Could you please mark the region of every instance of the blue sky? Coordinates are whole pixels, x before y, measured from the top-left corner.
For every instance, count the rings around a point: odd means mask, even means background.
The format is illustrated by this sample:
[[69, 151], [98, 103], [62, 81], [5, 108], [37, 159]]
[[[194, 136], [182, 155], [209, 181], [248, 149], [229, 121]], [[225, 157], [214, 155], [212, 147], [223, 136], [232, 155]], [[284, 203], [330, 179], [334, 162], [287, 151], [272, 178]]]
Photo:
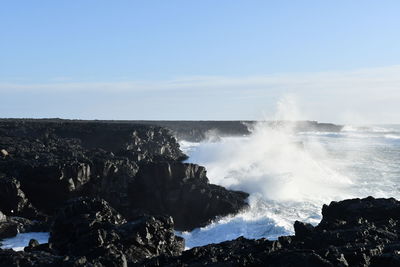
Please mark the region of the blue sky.
[[252, 1], [216, 0], [122, 1], [44, 1], [0, 1], [0, 94], [2, 101], [0, 117], [52, 117], [94, 119], [259, 119], [272, 116], [277, 102], [288, 96], [295, 99], [302, 114], [299, 118], [343, 123], [352, 120], [375, 123], [399, 122], [400, 109], [397, 104], [400, 99], [400, 23], [400, 1], [339, 0], [335, 1]]

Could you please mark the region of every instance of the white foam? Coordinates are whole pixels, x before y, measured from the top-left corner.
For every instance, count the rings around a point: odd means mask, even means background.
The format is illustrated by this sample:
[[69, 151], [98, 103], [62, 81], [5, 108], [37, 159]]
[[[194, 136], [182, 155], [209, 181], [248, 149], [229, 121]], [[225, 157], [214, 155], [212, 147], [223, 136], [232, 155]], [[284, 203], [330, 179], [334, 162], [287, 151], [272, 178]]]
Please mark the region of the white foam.
[[251, 193], [249, 209], [235, 216], [220, 219], [205, 228], [197, 229], [189, 233], [181, 233], [190, 247], [219, 242], [243, 236], [250, 238], [258, 238], [265, 237], [270, 239], [293, 233], [293, 221], [298, 220], [316, 224], [321, 220], [320, 210], [323, 204], [328, 204], [332, 201], [355, 197], [365, 197], [371, 195], [377, 197], [400, 197], [400, 193], [397, 189], [400, 160], [400, 144], [384, 140], [397, 139], [398, 135], [385, 132], [378, 128], [371, 131], [328, 133], [313, 132], [296, 134], [288, 128], [272, 128], [259, 124], [254, 129], [252, 135], [239, 138], [235, 137], [223, 138], [218, 142], [203, 142], [192, 146], [189, 161], [206, 166], [210, 182], [232, 189], [241, 190]]
[[295, 137], [289, 129], [276, 129], [260, 124], [255, 129], [251, 136], [243, 138], [224, 138], [219, 142], [209, 142], [201, 143], [191, 155], [190, 161], [207, 166], [208, 176], [211, 182], [233, 189], [241, 190], [251, 193], [258, 193], [267, 199], [280, 200], [297, 200], [334, 198], [339, 190], [342, 195], [343, 189], [352, 182], [346, 177], [334, 171], [329, 164], [328, 160], [324, 161], [326, 154], [323, 148], [317, 143], [310, 143], [305, 146]]

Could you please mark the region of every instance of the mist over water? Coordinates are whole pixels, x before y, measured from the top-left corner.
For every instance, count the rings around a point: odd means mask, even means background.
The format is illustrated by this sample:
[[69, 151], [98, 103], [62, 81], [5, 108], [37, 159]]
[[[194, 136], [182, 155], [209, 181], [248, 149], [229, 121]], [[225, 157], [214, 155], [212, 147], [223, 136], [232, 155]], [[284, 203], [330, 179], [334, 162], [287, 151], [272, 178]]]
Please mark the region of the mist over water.
[[187, 248], [233, 239], [242, 236], [250, 238], [265, 238], [274, 239], [282, 235], [293, 234], [293, 221], [298, 220], [316, 224], [320, 221], [322, 204], [328, 204], [334, 200], [342, 200], [347, 198], [372, 196], [377, 197], [400, 197], [400, 191], [398, 185], [400, 174], [400, 127], [395, 125], [385, 126], [369, 126], [365, 127], [345, 126], [341, 132], [294, 132], [290, 126], [276, 127], [261, 122], [252, 129], [252, 135], [245, 137], [226, 137], [198, 143], [181, 142], [181, 147], [190, 157], [188, 161], [205, 166], [211, 183], [215, 183], [234, 190], [240, 190], [250, 193], [249, 202], [250, 208], [237, 215], [217, 220], [209, 226], [189, 232], [180, 233], [186, 240]]

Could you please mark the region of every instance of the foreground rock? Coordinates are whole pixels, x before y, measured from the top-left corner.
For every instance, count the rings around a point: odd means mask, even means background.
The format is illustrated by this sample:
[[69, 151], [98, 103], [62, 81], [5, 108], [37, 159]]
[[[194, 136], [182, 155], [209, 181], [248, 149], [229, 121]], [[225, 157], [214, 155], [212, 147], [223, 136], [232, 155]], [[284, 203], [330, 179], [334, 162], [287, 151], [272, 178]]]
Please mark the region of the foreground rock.
[[355, 199], [332, 203], [323, 207], [323, 219], [318, 226], [295, 222], [295, 236], [284, 236], [275, 241], [263, 239], [251, 240], [242, 237], [235, 240], [195, 248], [182, 252], [183, 241], [173, 235], [172, 221], [167, 218], [143, 217], [137, 221], [127, 222], [103, 200], [79, 199], [69, 202], [58, 214], [52, 232], [50, 244], [38, 246], [33, 240], [27, 252], [0, 251], [0, 265], [9, 266], [61, 266], [201, 266], [205, 265], [218, 266], [387, 266], [400, 266], [399, 252], [400, 248], [400, 202], [394, 199], [375, 199], [371, 197], [363, 199]]
[[400, 266], [400, 202], [394, 199], [375, 199], [371, 197], [363, 199], [355, 199], [338, 202], [332, 202], [329, 206], [324, 205], [322, 213], [324, 218], [317, 227], [299, 222], [295, 222], [295, 236], [280, 237], [278, 241], [269, 241], [265, 239], [253, 240], [242, 238], [213, 245], [196, 248], [186, 251], [180, 257], [158, 257], [147, 262], [146, 266], [200, 266], [208, 264], [212, 265], [235, 266]]
[[112, 208], [104, 200], [80, 198], [70, 202], [57, 213], [51, 233], [49, 243], [60, 255], [86, 256], [90, 261], [96, 259], [105, 264], [109, 261], [114, 261], [139, 262], [145, 259], [160, 255], [173, 256], [180, 255], [184, 247], [184, 243], [183, 239], [174, 235], [173, 225], [173, 221], [171, 217], [142, 217], [134, 221], [126, 222], [126, 220]]
[[[179, 144], [167, 129], [155, 126], [124, 123], [109, 123], [95, 122], [0, 120], [0, 149], [4, 150], [0, 157], [0, 210], [7, 215], [23, 217], [35, 220], [43, 220], [53, 215], [59, 206], [69, 199], [81, 196], [104, 198], [110, 205], [130, 220], [145, 214], [155, 215], [164, 214], [173, 216], [177, 229], [188, 230], [205, 225], [219, 216], [236, 213], [247, 206], [246, 202], [247, 194], [227, 190], [221, 187], [209, 184], [204, 167], [181, 163], [186, 157], [179, 148]], [[148, 200], [154, 200], [158, 204], [151, 204]]]
[[159, 255], [172, 256], [179, 256], [184, 248], [184, 240], [174, 235], [172, 217], [142, 217], [134, 221], [127, 221], [106, 202], [100, 199], [79, 198], [69, 201], [57, 214], [51, 232], [49, 243], [39, 245], [36, 240], [31, 240], [30, 245], [25, 248], [25, 252], [16, 252], [9, 250], [0, 251], [0, 266], [46, 266], [128, 266]]

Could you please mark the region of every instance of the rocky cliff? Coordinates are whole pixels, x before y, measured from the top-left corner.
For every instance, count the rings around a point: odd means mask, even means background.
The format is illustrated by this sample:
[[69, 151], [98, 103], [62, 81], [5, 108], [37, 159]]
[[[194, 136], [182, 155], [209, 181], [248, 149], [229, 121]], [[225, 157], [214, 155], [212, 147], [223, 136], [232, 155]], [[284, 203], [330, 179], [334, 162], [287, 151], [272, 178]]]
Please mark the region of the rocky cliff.
[[230, 191], [218, 186], [209, 184], [205, 168], [192, 164], [186, 164], [181, 161], [187, 158], [179, 148], [179, 144], [168, 129], [156, 126], [136, 124], [95, 122], [15, 120], [0, 121], [0, 195], [0, 211], [9, 216], [19, 216], [31, 219], [47, 220], [63, 203], [69, 199], [81, 196], [98, 197], [105, 199], [119, 212], [131, 220], [143, 214], [172, 215], [176, 222], [175, 227], [180, 230], [189, 230], [206, 224], [217, 217], [237, 212], [246, 206], [247, 193]]

